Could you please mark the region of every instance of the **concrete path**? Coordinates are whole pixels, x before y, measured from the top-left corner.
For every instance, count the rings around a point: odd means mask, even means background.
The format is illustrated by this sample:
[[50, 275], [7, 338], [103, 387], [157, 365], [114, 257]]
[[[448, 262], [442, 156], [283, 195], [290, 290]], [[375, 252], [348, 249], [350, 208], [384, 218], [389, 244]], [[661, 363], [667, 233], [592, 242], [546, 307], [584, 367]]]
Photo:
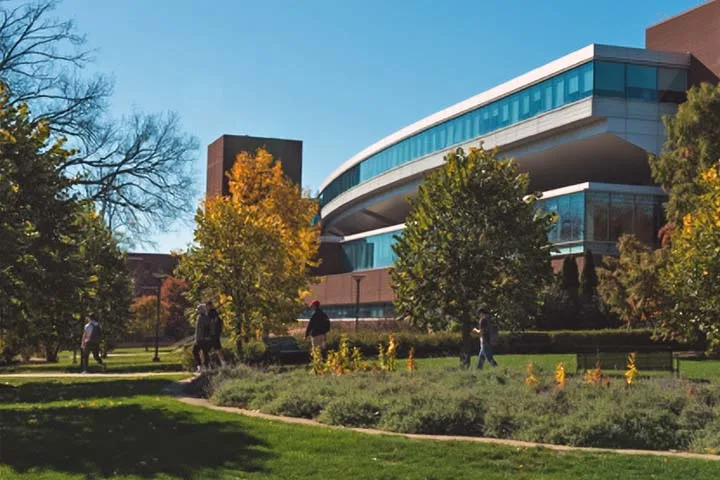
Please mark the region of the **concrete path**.
[[170, 371], [166, 372], [147, 372], [125, 373], [64, 373], [58, 372], [36, 373], [0, 373], [0, 378], [138, 378], [158, 376], [179, 375], [193, 375], [189, 372], [181, 371]]
[[608, 453], [628, 455], [642, 455], [677, 458], [699, 459], [720, 462], [720, 455], [699, 454], [686, 452], [627, 449], [614, 449], [583, 447], [578, 447], [493, 438], [443, 435], [407, 434], [374, 429], [345, 427], [322, 424], [314, 420], [301, 418], [277, 416], [239, 408], [217, 406], [205, 399], [178, 395], [177, 400], [186, 404], [234, 414], [280, 422], [339, 430], [344, 430], [373, 435], [380, 435], [402, 437], [410, 439], [437, 441], [455, 441], [502, 445], [521, 448], [543, 448], [556, 451], [569, 452]]

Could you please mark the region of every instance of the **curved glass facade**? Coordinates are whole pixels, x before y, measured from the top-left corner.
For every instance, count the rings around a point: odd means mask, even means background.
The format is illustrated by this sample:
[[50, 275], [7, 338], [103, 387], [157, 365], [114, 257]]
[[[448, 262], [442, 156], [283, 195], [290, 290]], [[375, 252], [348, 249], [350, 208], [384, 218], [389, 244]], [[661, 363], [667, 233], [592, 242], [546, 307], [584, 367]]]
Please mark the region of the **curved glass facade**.
[[484, 135], [593, 95], [678, 103], [684, 101], [687, 84], [687, 70], [613, 62], [593, 61], [579, 66], [480, 107], [411, 136], [363, 160], [343, 173], [327, 185], [320, 195], [320, 205], [324, 206], [339, 195], [369, 179], [408, 162]]
[[[596, 253], [613, 252], [618, 238], [623, 234], [634, 234], [643, 242], [652, 245], [657, 243], [657, 234], [664, 222], [662, 207], [665, 196], [602, 191], [602, 189], [591, 189], [539, 200], [537, 205], [542, 211], [553, 212], [557, 215], [557, 221], [548, 234], [549, 241], [555, 246], [554, 255], [582, 253], [589, 248]], [[392, 249], [397, 237], [402, 234], [402, 230], [396, 230], [342, 243], [343, 272], [348, 272], [391, 267], [397, 257]]]

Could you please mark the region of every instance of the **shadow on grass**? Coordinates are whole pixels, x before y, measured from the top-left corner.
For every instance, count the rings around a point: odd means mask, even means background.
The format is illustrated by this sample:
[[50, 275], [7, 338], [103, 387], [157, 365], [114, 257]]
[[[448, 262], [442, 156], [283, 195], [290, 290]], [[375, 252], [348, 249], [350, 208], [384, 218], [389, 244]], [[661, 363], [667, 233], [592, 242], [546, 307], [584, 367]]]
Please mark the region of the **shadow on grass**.
[[[84, 400], [94, 398], [110, 398], [127, 397], [137, 395], [166, 395], [164, 389], [173, 382], [162, 379], [118, 379], [115, 380], [85, 381], [73, 383], [54, 382], [45, 380], [29, 381], [17, 386], [6, 385], [0, 384], [0, 403], [46, 403], [58, 401]], [[92, 380], [92, 377], [82, 377], [84, 379]]]
[[[175, 372], [184, 371], [184, 369], [179, 361], [175, 361], [164, 363], [163, 362], [157, 363], [138, 364], [129, 363], [125, 364], [111, 362], [107, 363], [107, 369], [106, 373], [135, 373], [158, 372]], [[0, 367], [0, 373], [10, 374], [11, 373], [80, 373], [80, 368], [79, 364], [62, 364], [45, 363], [41, 364], [20, 364]], [[102, 368], [97, 364], [92, 363], [87, 370], [92, 373], [97, 373], [102, 372]]]
[[136, 404], [91, 408], [73, 407], [38, 409], [0, 409], [0, 437], [2, 441], [0, 452], [0, 463], [9, 466], [21, 474], [39, 470], [60, 473], [79, 474], [88, 478], [133, 475], [150, 478], [162, 473], [183, 478], [192, 476], [213, 477], [216, 470], [227, 468], [247, 472], [262, 471], [264, 464], [272, 455], [261, 440], [245, 433], [238, 422], [205, 421], [202, 416], [180, 411], [170, 411], [164, 402], [160, 407], [144, 407]]

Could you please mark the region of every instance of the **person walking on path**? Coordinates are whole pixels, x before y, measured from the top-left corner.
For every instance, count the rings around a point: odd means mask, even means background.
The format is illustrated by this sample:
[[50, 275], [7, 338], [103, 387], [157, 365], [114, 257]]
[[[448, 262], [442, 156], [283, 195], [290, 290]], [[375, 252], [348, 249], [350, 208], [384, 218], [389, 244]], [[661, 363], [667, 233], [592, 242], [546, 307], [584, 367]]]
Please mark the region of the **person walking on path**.
[[226, 362], [224, 358], [220, 339], [222, 334], [223, 326], [223, 322], [217, 311], [213, 305], [212, 300], [208, 300], [206, 304], [208, 311], [208, 315], [210, 327], [210, 343], [209, 350], [210, 352], [215, 351], [217, 354], [221, 364], [221, 366], [225, 366]]
[[[209, 352], [211, 341], [210, 326], [210, 322], [206, 305], [201, 303], [197, 308], [197, 318], [195, 336], [195, 343], [192, 350], [192, 354], [196, 365], [197, 371], [201, 371], [209, 366]], [[202, 360], [200, 357], [200, 353], [202, 353]]]
[[89, 366], [89, 356], [91, 352], [94, 358], [102, 367], [103, 371], [106, 371], [106, 366], [99, 354], [101, 339], [102, 341], [102, 329], [95, 315], [91, 314], [89, 317], [90, 319], [86, 325], [85, 325], [81, 341], [81, 369], [82, 373], [86, 373]]
[[494, 334], [494, 327], [491, 320], [489, 312], [484, 308], [479, 309], [480, 318], [478, 328], [473, 328], [473, 333], [479, 334], [480, 338], [480, 349], [478, 359], [477, 368], [482, 369], [486, 360], [494, 367], [498, 365], [493, 356], [492, 345]]
[[314, 300], [311, 304], [311, 308], [315, 310], [308, 323], [306, 331], [305, 338], [311, 337], [312, 345], [313, 347], [318, 346], [324, 349], [325, 345], [326, 336], [330, 329], [330, 318], [320, 309], [320, 303], [318, 300]]

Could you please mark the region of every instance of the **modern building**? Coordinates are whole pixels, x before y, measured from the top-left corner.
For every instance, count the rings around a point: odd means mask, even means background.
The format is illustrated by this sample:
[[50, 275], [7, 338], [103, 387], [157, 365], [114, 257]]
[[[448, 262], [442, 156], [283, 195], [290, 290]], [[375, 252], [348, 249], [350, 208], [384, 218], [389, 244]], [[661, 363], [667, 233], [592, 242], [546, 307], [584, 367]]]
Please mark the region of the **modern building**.
[[420, 120], [372, 144], [339, 166], [320, 186], [321, 252], [320, 283], [314, 287], [314, 296], [322, 302], [331, 318], [355, 317], [356, 286], [360, 283], [360, 318], [391, 318], [393, 297], [388, 270], [394, 260], [392, 246], [397, 235], [401, 235], [409, 208], [408, 198], [413, 196], [427, 173], [441, 166], [448, 150], [483, 145], [487, 148], [497, 147], [502, 157], [514, 158], [520, 169], [530, 173], [533, 190], [545, 191], [540, 207], [557, 213], [559, 219], [549, 236], [555, 247], [553, 264], [559, 264], [563, 256], [591, 251], [601, 255], [614, 254], [617, 237], [624, 233], [633, 233], [649, 243], [656, 242], [658, 230], [663, 223], [662, 204], [666, 198], [662, 190], [652, 183], [647, 154], [659, 154], [664, 141], [663, 115], [672, 115], [684, 100], [690, 83], [717, 79], [720, 68], [720, 0], [716, 0], [647, 29], [647, 49], [592, 44]]
[[211, 196], [229, 194], [228, 181], [226, 174], [232, 167], [238, 154], [242, 152], [249, 152], [253, 153], [259, 148], [264, 148], [277, 160], [281, 162], [285, 174], [297, 184], [301, 186], [302, 168], [302, 141], [282, 139], [232, 135], [223, 135], [208, 146], [207, 163], [207, 176], [206, 195]]

